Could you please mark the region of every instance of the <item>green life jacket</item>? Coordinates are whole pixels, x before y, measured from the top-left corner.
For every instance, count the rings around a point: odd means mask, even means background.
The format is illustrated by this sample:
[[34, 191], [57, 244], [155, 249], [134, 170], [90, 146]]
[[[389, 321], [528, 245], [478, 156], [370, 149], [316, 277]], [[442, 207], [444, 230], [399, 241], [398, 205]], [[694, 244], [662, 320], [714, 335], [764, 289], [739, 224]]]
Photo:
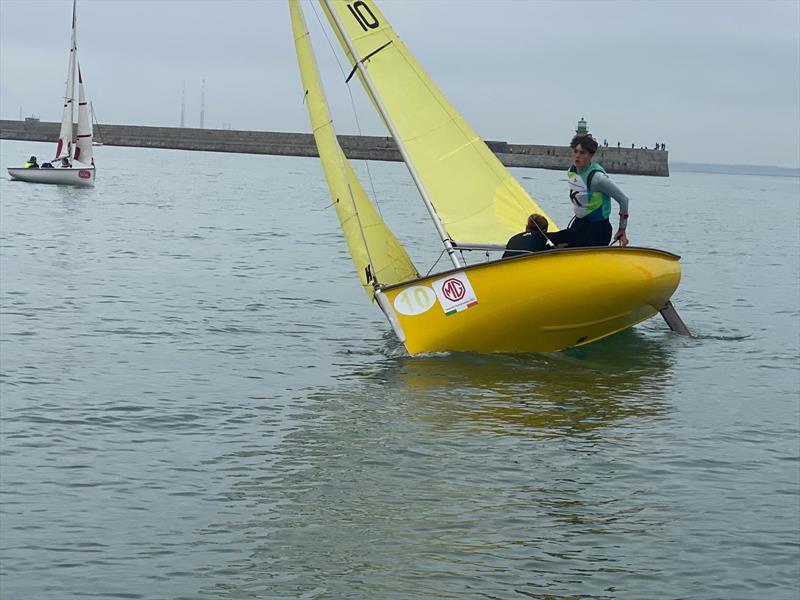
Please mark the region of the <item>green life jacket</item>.
[[575, 216], [582, 219], [597, 221], [608, 219], [611, 211], [611, 198], [606, 194], [591, 190], [589, 183], [591, 174], [598, 171], [604, 174], [607, 172], [598, 164], [593, 162], [581, 173], [577, 173], [573, 164], [568, 171], [569, 193]]

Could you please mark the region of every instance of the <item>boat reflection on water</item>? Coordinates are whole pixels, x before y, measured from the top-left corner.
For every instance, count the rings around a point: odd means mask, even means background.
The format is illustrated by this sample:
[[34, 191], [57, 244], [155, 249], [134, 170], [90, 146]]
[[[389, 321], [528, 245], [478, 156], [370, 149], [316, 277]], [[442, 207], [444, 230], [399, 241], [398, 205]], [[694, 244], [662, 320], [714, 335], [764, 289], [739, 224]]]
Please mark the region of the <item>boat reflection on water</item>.
[[[219, 573], [239, 595], [253, 594], [252, 582], [268, 581], [272, 596], [297, 597], [299, 591], [325, 590], [330, 597], [353, 597], [353, 589], [363, 591], [364, 573], [374, 574], [363, 597], [397, 597], [397, 591], [424, 584], [433, 586], [430, 596], [447, 596], [454, 581], [468, 581], [474, 596], [511, 597], [517, 589], [543, 590], [550, 597], [586, 597], [599, 579], [606, 590], [621, 571], [645, 578], [654, 570], [631, 568], [628, 557], [610, 558], [605, 548], [626, 536], [645, 536], [661, 529], [660, 513], [641, 492], [653, 485], [652, 473], [631, 461], [640, 449], [629, 429], [658, 430], [651, 423], [667, 413], [672, 374], [671, 341], [645, 330], [625, 332], [584, 348], [552, 355], [484, 355], [455, 353], [435, 356], [378, 356], [372, 351], [338, 353], [340, 373], [330, 385], [309, 387], [308, 395], [279, 420], [270, 413], [273, 427], [281, 428], [280, 440], [265, 450], [257, 448], [266, 420], [249, 453], [219, 456], [232, 487], [221, 496], [233, 518], [206, 528], [210, 532], [240, 532], [235, 548], [249, 548], [250, 558], [226, 563]], [[575, 582], [589, 578], [592, 584], [582, 587]], [[387, 339], [376, 339], [375, 344], [385, 348]]]
[[632, 329], [582, 348], [552, 354], [500, 355], [483, 355], [464, 353], [400, 358], [377, 377], [387, 379], [388, 388], [403, 395], [407, 404], [420, 412], [422, 416], [443, 426], [456, 422], [471, 422], [483, 428], [488, 424], [497, 433], [520, 433], [549, 437], [589, 431], [624, 419], [657, 416], [669, 410], [663, 398], [672, 381], [672, 360], [669, 343], [662, 337], [654, 339]]

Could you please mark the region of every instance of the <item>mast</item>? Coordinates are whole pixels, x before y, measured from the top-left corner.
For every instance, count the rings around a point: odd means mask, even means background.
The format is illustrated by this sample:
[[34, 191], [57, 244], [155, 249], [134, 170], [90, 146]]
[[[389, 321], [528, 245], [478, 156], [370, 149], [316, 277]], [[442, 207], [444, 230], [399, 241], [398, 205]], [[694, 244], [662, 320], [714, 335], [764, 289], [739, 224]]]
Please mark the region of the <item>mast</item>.
[[182, 96], [181, 109], [180, 126], [182, 129], [185, 125], [185, 118], [184, 120], [185, 112], [185, 94], [186, 84], [185, 80], [183, 81]]
[[426, 190], [413, 165], [408, 155], [405, 147], [384, 105], [377, 92], [361, 58], [357, 53], [351, 42], [347, 33], [336, 12], [330, 4], [330, 0], [320, 0], [322, 1], [345, 42], [359, 72], [362, 76], [368, 92], [378, 109], [396, 144], [427, 209], [436, 229], [452, 263], [457, 268], [463, 267], [435, 209]]
[[74, 124], [75, 108], [75, 75], [77, 68], [77, 29], [76, 25], [77, 21], [76, 14], [76, 6], [77, 0], [73, 0], [72, 34], [71, 47], [71, 68], [70, 73], [71, 87], [70, 91], [71, 107], [71, 117], [70, 122]]
[[200, 129], [204, 129], [205, 107], [205, 81], [203, 78], [201, 89], [201, 100], [200, 123]]
[[72, 23], [70, 43], [69, 62], [61, 126], [55, 159], [60, 159], [64, 157], [71, 157], [73, 136], [74, 110], [74, 96], [76, 61], [76, 0], [73, 0], [73, 8]]

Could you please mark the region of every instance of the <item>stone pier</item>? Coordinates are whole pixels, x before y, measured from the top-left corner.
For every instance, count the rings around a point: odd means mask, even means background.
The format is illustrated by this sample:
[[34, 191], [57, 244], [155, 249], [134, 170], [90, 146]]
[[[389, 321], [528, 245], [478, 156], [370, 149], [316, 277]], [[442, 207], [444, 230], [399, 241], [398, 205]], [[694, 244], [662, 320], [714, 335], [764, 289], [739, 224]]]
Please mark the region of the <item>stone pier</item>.
[[[227, 130], [100, 124], [95, 126], [95, 140], [109, 146], [163, 148], [183, 150], [318, 157], [312, 134], [256, 131]], [[594, 157], [610, 173], [658, 176], [669, 176], [668, 152], [660, 150], [602, 147]], [[485, 141], [505, 166], [566, 170], [570, 160], [570, 152], [567, 146], [513, 144], [503, 141]], [[339, 142], [347, 157], [353, 159], [400, 161], [401, 157], [392, 139], [387, 137], [339, 135]], [[28, 119], [24, 121], [0, 120], [0, 139], [56, 142], [61, 124]]]

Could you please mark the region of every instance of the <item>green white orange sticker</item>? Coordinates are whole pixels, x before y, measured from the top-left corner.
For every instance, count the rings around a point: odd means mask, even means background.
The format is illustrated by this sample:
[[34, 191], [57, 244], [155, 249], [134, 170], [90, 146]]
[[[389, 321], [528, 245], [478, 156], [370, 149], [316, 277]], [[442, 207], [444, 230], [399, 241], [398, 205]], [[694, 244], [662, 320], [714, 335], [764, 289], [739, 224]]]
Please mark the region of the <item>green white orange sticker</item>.
[[448, 316], [467, 309], [478, 304], [476, 295], [471, 285], [467, 276], [464, 272], [457, 272], [440, 279], [432, 282], [433, 289], [446, 315]]

